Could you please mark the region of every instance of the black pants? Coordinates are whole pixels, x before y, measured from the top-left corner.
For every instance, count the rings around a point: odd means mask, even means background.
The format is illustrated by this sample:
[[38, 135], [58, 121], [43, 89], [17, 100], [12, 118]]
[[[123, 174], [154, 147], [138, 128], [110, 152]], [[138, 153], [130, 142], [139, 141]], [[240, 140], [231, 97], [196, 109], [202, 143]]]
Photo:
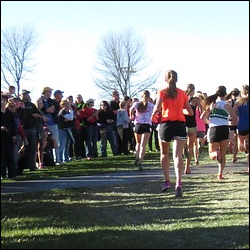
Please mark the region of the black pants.
[[15, 163], [15, 159], [14, 154], [15, 150], [14, 149], [14, 144], [11, 137], [9, 139], [5, 140], [1, 140], [1, 175], [3, 178], [7, 177], [7, 170], [8, 172], [8, 177], [11, 178], [15, 177], [17, 173], [17, 167]]

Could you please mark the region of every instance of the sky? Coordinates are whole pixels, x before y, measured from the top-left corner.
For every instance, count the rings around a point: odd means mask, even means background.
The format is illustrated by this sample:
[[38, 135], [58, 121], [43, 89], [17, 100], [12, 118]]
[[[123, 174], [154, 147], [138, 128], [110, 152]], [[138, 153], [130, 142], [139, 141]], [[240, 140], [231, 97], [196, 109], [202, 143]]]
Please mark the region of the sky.
[[166, 71], [170, 69], [175, 70], [178, 74], [177, 86], [185, 90], [187, 83], [193, 83], [198, 91], [206, 92], [210, 95], [215, 93], [218, 86], [222, 85], [226, 86], [229, 93], [235, 87], [241, 89], [243, 84], [249, 85], [249, 1], [135, 1], [1, 1], [1, 30], [10, 27], [20, 27], [26, 24], [33, 25], [41, 40], [35, 54], [35, 72], [28, 76], [29, 80], [21, 81], [21, 89], [30, 90], [33, 103], [40, 96], [43, 88], [47, 86], [64, 91], [64, 97], [81, 94], [85, 101], [90, 98], [96, 99], [95, 105], [99, 105], [103, 97], [92, 81], [93, 67], [96, 61], [96, 49], [101, 40], [101, 36], [113, 31], [117, 32], [131, 26], [145, 42], [147, 55], [152, 61], [150, 68], [145, 73], [151, 74], [156, 71], [161, 72], [158, 82], [150, 90], [164, 88], [164, 76]]

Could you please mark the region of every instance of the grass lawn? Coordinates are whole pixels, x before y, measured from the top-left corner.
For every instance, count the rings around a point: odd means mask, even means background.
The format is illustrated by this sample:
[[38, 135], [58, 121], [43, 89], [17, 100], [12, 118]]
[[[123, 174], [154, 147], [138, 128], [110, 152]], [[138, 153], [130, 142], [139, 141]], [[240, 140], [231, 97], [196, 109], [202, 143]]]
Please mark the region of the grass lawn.
[[[235, 171], [227, 174], [227, 179], [218, 182], [213, 175], [201, 174], [197, 176], [191, 174], [183, 179], [184, 192], [182, 198], [176, 199], [172, 192], [165, 194], [159, 192], [163, 180], [154, 180], [147, 182], [97, 187], [60, 190], [56, 189], [42, 192], [13, 195], [1, 195], [1, 249], [8, 249], [249, 249], [249, 176], [244, 171]], [[55, 178], [59, 176], [73, 176], [81, 174], [90, 174], [117, 171], [127, 171], [136, 169], [133, 165], [134, 155], [130, 156], [110, 157], [104, 159], [69, 163], [62, 166], [28, 173], [15, 181], [21, 181], [26, 179], [47, 178]], [[145, 165], [147, 169], [159, 168], [159, 153], [147, 153]], [[210, 162], [206, 153], [202, 153], [200, 164], [204, 165]]]

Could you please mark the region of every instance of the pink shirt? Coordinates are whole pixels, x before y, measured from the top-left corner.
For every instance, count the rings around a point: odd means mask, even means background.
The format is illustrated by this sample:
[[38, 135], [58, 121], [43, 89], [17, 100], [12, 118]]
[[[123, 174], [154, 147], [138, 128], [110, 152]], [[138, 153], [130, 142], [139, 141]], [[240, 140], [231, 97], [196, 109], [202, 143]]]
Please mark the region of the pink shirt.
[[206, 127], [205, 122], [201, 119], [200, 118], [201, 113], [200, 112], [197, 108], [196, 110], [196, 117], [197, 131], [207, 132], [206, 131]]

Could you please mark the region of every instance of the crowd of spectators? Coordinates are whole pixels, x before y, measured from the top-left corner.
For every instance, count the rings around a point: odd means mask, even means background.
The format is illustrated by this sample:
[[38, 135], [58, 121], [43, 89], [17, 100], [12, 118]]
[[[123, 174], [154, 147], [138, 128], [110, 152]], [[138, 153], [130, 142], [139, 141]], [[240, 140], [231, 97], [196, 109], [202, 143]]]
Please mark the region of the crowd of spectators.
[[[70, 96], [64, 98], [63, 91], [45, 87], [41, 90], [41, 96], [33, 102], [30, 97], [30, 91], [23, 89], [19, 97], [15, 94], [15, 86], [10, 86], [8, 93], [1, 92], [1, 178], [13, 178], [18, 175], [22, 175], [25, 168], [33, 171], [75, 160], [93, 160], [98, 157], [107, 157], [107, 143], [109, 143], [113, 155], [122, 155], [135, 154], [135, 165], [142, 169], [142, 163], [144, 159], [146, 146], [151, 150], [161, 151], [158, 132], [158, 126], [161, 122], [161, 117], [147, 122], [147, 126], [141, 126], [141, 120], [146, 117], [139, 114], [147, 111], [150, 118], [156, 100], [151, 99], [149, 92], [145, 90], [140, 98], [121, 97], [118, 91], [113, 91], [110, 100], [102, 100], [97, 108], [95, 108], [95, 99], [89, 98], [85, 103], [80, 93], [76, 97]], [[200, 118], [203, 110], [203, 103], [207, 95], [199, 91], [195, 92], [194, 85], [189, 84], [186, 93], [194, 114], [192, 118], [187, 116], [190, 123], [187, 129], [187, 143], [182, 154], [186, 157], [185, 174], [191, 174], [190, 166], [193, 155], [197, 164], [199, 164], [199, 154], [206, 144], [208, 125]], [[238, 118], [241, 129], [237, 130], [237, 124], [231, 127], [230, 138], [228, 149], [233, 154], [233, 162], [237, 160], [237, 150], [245, 151], [249, 160], [248, 146], [249, 124], [242, 114], [248, 107], [248, 119], [249, 113], [248, 85], [244, 85], [242, 90], [235, 89], [227, 95], [227, 99]], [[98, 149], [98, 140], [100, 145]]]

